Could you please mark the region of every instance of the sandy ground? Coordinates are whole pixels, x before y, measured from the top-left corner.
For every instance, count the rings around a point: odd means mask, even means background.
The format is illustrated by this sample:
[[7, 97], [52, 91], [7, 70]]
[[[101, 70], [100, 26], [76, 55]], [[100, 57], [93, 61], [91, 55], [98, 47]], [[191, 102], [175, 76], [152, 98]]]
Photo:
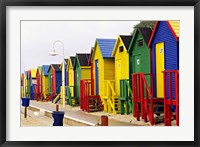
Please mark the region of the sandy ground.
[[[36, 112], [31, 112], [26, 120], [22, 117], [21, 121], [23, 126], [29, 125], [32, 126], [52, 126], [52, 119], [41, 114], [37, 114]], [[99, 112], [92, 112], [89, 114], [98, 116], [107, 115], [109, 119], [113, 119], [124, 122], [132, 123], [141, 125], [146, 126], [150, 126], [150, 123], [148, 122], [145, 123], [143, 120], [139, 121], [136, 120], [136, 118], [134, 118], [132, 114], [127, 115], [115, 114], [107, 113], [103, 111]], [[64, 109], [60, 103], [59, 106], [60, 110], [64, 110], [77, 111], [81, 111], [80, 107], [78, 106], [71, 107], [73, 106], [66, 105]], [[56, 108], [56, 105], [51, 102], [36, 102], [38, 103], [55, 108]], [[158, 126], [164, 126], [164, 123], [159, 123], [155, 125]], [[172, 125], [175, 125], [175, 121], [172, 121]], [[88, 112], [83, 112], [86, 113]], [[28, 111], [30, 111], [29, 109]]]
[[[27, 112], [27, 116], [28, 117], [24, 118], [24, 108], [21, 108], [21, 124], [19, 125], [23, 126], [53, 126], [52, 123], [53, 125], [53, 121], [52, 118], [45, 116], [43, 116], [45, 115], [39, 112], [33, 111], [32, 111], [28, 109]], [[68, 126], [67, 124], [63, 124], [63, 126]]]

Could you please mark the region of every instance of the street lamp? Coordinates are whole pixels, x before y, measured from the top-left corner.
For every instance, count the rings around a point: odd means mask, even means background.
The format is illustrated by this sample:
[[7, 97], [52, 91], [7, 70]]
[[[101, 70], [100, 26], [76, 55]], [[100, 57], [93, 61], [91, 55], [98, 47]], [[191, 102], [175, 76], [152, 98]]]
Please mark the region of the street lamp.
[[51, 53], [50, 54], [51, 56], [55, 56], [59, 54], [55, 52], [55, 47], [54, 47], [56, 43], [61, 43], [63, 48], [62, 47], [63, 51], [63, 63], [62, 68], [63, 66], [62, 71], [62, 93], [63, 103], [63, 107], [65, 107], [65, 73], [64, 75], [65, 70], [64, 57], [64, 45], [62, 41], [58, 40], [56, 40], [53, 44], [53, 49]]

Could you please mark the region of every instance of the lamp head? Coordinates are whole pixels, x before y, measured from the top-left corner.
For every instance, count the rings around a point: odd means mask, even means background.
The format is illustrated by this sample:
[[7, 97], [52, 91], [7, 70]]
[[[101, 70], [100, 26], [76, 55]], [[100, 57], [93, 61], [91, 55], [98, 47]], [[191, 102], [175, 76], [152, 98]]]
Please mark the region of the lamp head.
[[53, 51], [48, 55], [53, 56], [57, 56], [59, 54], [55, 52], [55, 49], [53, 49]]

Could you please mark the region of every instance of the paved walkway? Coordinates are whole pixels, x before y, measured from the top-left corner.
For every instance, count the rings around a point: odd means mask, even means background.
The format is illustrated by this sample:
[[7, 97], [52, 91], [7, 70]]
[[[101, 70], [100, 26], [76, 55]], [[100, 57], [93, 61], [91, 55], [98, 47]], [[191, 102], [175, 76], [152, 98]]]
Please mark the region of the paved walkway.
[[[84, 112], [79, 109], [75, 108], [75, 110], [67, 110], [67, 108], [63, 109], [65, 108], [62, 108], [62, 105], [59, 105], [59, 111], [65, 111], [65, 116], [63, 117], [67, 118], [90, 125], [90, 126], [94, 126], [100, 124], [101, 118], [101, 116], [92, 115], [91, 113]], [[50, 112], [55, 111], [56, 107], [56, 105], [50, 102], [42, 102], [30, 101], [30, 106], [33, 107], [40, 109], [40, 111], [48, 111]], [[118, 121], [113, 119], [109, 119], [109, 115], [108, 117], [109, 121], [109, 126], [140, 126], [137, 124], [130, 123]], [[70, 106], [66, 106], [67, 107], [72, 107]]]

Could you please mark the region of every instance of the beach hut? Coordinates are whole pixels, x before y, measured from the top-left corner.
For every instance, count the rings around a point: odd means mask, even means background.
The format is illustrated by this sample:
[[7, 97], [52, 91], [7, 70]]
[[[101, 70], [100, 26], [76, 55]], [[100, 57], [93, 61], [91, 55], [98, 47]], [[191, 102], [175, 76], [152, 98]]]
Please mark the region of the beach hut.
[[[132, 35], [119, 35], [117, 39], [113, 50], [112, 55], [115, 59], [115, 87], [116, 97], [119, 97], [120, 101], [120, 111], [123, 115], [125, 107], [127, 109], [127, 113], [129, 113], [129, 112], [128, 108], [132, 106], [131, 99], [132, 99], [130, 94], [128, 95], [124, 94], [124, 91], [128, 90], [126, 84], [129, 84], [130, 81], [128, 80], [129, 78], [129, 56], [128, 49], [132, 39]], [[125, 104], [127, 105], [124, 105]]]
[[74, 68], [75, 63], [74, 65], [75, 59], [75, 57], [74, 56], [70, 56], [68, 60], [67, 68], [68, 78], [68, 85], [70, 88], [71, 96], [74, 96], [74, 86], [73, 88], [74, 84], [74, 72], [75, 66]]
[[92, 46], [91, 50], [90, 55], [88, 59], [88, 64], [91, 68], [90, 75], [91, 73], [91, 95], [94, 95], [94, 64], [92, 62], [92, 60], [91, 60], [94, 49]]
[[75, 78], [74, 74], [75, 64], [75, 59], [77, 59], [73, 56], [70, 56], [68, 60], [67, 66], [68, 80], [68, 86], [66, 88], [67, 104], [73, 106], [77, 104], [78, 104], [78, 100], [74, 93], [75, 93]]
[[24, 73], [22, 73], [21, 76], [21, 97], [24, 97], [24, 91], [25, 85], [24, 82], [25, 84], [24, 79]]
[[116, 98], [115, 89], [115, 81], [114, 83], [115, 77], [115, 70], [114, 57], [112, 57], [112, 51], [113, 51], [116, 40], [117, 39], [102, 39], [98, 38], [95, 42], [94, 49], [91, 60], [94, 67], [94, 91], [95, 95], [100, 95], [104, 105], [104, 111], [106, 111], [116, 113], [118, 110], [119, 112], [119, 102], [117, 96]]
[[43, 65], [42, 68], [42, 92], [45, 100], [47, 98], [48, 94], [48, 71], [49, 65]]
[[25, 76], [24, 74], [25, 82], [25, 96], [28, 97], [29, 97], [28, 94], [28, 83], [29, 85], [28, 76], [28, 71], [25, 71]]
[[90, 71], [91, 67], [89, 66], [88, 65], [88, 59], [90, 54], [81, 53], [77, 53], [75, 59], [74, 68], [75, 76], [74, 74], [75, 78], [75, 97], [79, 98], [78, 99], [78, 103], [79, 102], [80, 94], [80, 80], [84, 79], [88, 79], [92, 78], [90, 76]]
[[94, 95], [94, 67], [91, 59], [93, 54], [94, 49], [92, 46], [91, 51], [88, 60], [88, 66], [90, 66], [91, 67], [90, 72], [90, 79], [84, 79], [80, 80], [80, 106], [81, 110], [88, 112], [92, 112], [101, 111], [103, 110], [103, 107], [101, 99], [99, 95]]
[[30, 96], [31, 100], [34, 100], [34, 96], [35, 92], [38, 92], [34, 90], [37, 90], [36, 85], [37, 84], [36, 75], [37, 69], [31, 69], [30, 72]]
[[[152, 59], [152, 72], [154, 76], [154, 97], [161, 98], [165, 97], [164, 96], [164, 92], [163, 73], [161, 73], [165, 70], [178, 70], [179, 68], [179, 21], [157, 21], [156, 23], [149, 42], [148, 45], [151, 49]], [[175, 94], [174, 81], [174, 77], [172, 77], [172, 92], [173, 98]], [[167, 82], [169, 81], [168, 79]]]
[[62, 84], [62, 78], [60, 66], [59, 64], [52, 64], [49, 66], [48, 73], [48, 80], [49, 94], [53, 94], [52, 93], [55, 95], [59, 94], [60, 92], [60, 87]]
[[[65, 87], [68, 86], [68, 74], [67, 69], [68, 59], [64, 59], [64, 63], [65, 69], [64, 67], [65, 80], [64, 78], [65, 83]], [[64, 98], [63, 97], [63, 92], [62, 94], [63, 89], [62, 91], [62, 85], [60, 88], [60, 99]], [[61, 73], [63, 69], [63, 60], [60, 65]], [[63, 102], [63, 100], [61, 100], [60, 103], [61, 105]], [[66, 92], [66, 87], [65, 90]], [[66, 94], [65, 93], [65, 95], [66, 95]]]
[[39, 100], [43, 100], [42, 87], [42, 66], [38, 66], [36, 73], [36, 78], [37, 82], [35, 94], [36, 98], [35, 99]]
[[115, 87], [116, 95], [119, 96], [120, 94], [120, 80], [123, 79], [129, 79], [129, 57], [128, 50], [132, 37], [131, 35], [119, 35], [116, 41], [112, 55], [115, 59]]
[[[139, 28], [135, 29], [131, 43], [128, 50], [129, 51], [130, 59], [130, 73], [136, 73], [141, 72], [145, 74], [149, 74], [151, 72], [150, 69], [150, 50], [148, 46], [148, 42], [150, 38], [152, 33], [152, 29], [150, 28]], [[148, 83], [150, 83], [149, 79], [148, 81], [147, 79]]]

